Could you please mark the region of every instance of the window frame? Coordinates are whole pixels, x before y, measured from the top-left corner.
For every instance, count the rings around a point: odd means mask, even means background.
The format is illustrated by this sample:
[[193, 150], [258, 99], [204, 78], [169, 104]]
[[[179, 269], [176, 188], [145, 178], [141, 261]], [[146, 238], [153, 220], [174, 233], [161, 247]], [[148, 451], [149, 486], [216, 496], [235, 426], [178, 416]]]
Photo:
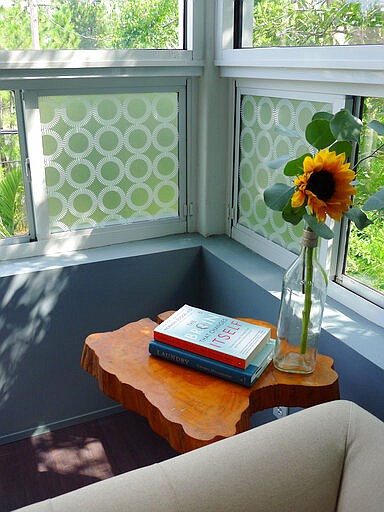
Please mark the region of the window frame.
[[[366, 97], [384, 97], [384, 45], [351, 46], [337, 47], [293, 47], [247, 48], [235, 49], [233, 38], [230, 29], [234, 22], [234, 0], [217, 0], [218, 24], [219, 34], [217, 38], [215, 61], [221, 77], [231, 79], [233, 84], [232, 102], [236, 105], [236, 87], [240, 82], [243, 87], [265, 89], [272, 95], [283, 88], [286, 93], [305, 94], [319, 94], [325, 90], [331, 95]], [[331, 281], [328, 287], [328, 296], [335, 299], [379, 325], [384, 326], [383, 307], [358, 294], [364, 286], [361, 282], [357, 287], [344, 287], [347, 280], [343, 278], [343, 283]], [[258, 235], [238, 230], [236, 240], [284, 268], [292, 262], [295, 255]], [[335, 269], [336, 254], [341, 237], [340, 231], [341, 227], [339, 223], [336, 227], [336, 236], [333, 243], [322, 243], [320, 254], [329, 272], [333, 273]], [[231, 142], [234, 156], [236, 151], [234, 143], [236, 126], [231, 132]], [[232, 215], [228, 214], [227, 233], [231, 236]], [[229, 211], [233, 213], [233, 196], [229, 193]], [[235, 181], [233, 164], [230, 164], [230, 171]]]
[[[123, 77], [110, 78], [97, 81], [91, 89], [88, 81], [72, 79], [67, 82], [63, 79], [59, 88], [55, 87], [56, 81], [47, 81], [32, 89], [20, 91], [19, 96], [23, 98], [24, 110], [19, 115], [22, 125], [22, 129], [26, 126], [24, 133], [20, 132], [20, 141], [22, 160], [26, 178], [25, 187], [29, 216], [29, 224], [33, 227], [29, 236], [11, 238], [0, 241], [2, 248], [2, 259], [31, 256], [56, 252], [63, 252], [174, 234], [184, 233], [188, 231], [187, 190], [187, 106], [190, 102], [191, 89], [185, 77], [161, 78], [153, 77], [149, 86], [147, 80], [135, 80], [127, 82]], [[45, 181], [45, 171], [42, 148], [38, 100], [40, 96], [114, 93], [177, 92], [179, 100], [179, 216], [124, 225], [116, 225], [56, 233], [49, 233], [47, 199]]]

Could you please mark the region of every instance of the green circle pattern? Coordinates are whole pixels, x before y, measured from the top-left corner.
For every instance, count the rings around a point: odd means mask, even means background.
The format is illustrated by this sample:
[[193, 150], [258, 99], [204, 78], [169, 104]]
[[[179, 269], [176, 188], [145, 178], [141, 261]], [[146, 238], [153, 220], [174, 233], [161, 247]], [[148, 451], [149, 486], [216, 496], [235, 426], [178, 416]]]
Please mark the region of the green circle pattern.
[[238, 223], [256, 233], [298, 254], [300, 247], [300, 239], [302, 231], [302, 225], [294, 226], [283, 221], [280, 212], [274, 212], [265, 206], [263, 196], [265, 189], [277, 182], [284, 182], [291, 185], [293, 181], [283, 175], [284, 157], [295, 158], [313, 149], [307, 143], [305, 139], [305, 128], [315, 112], [322, 111], [332, 112], [332, 105], [328, 103], [282, 98], [274, 98], [251, 95], [242, 95], [240, 111], [240, 138], [238, 201]]
[[128, 224], [132, 222], [178, 216], [179, 142], [178, 109], [178, 96], [176, 92], [149, 93], [105, 94], [70, 96], [48, 96], [39, 98], [39, 106], [48, 200], [48, 209], [51, 232], [67, 231], [113, 224]]

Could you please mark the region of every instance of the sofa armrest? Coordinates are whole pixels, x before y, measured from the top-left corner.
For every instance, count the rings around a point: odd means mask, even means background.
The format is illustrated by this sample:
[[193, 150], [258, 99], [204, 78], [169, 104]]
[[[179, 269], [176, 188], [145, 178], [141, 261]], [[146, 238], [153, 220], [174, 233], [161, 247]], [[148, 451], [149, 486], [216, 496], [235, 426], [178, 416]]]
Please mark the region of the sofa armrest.
[[[377, 485], [384, 472], [383, 448], [375, 455], [375, 448], [380, 448], [384, 434], [384, 424], [351, 402], [336, 401], [310, 408], [273, 422], [157, 464], [130, 472], [19, 510], [25, 512], [69, 512], [73, 511], [112, 512], [231, 512], [235, 510], [241, 512], [309, 512], [354, 512], [383, 510], [384, 486]], [[355, 500], [356, 491], [354, 487], [357, 480], [361, 499]], [[358, 478], [363, 463], [363, 477]], [[368, 459], [364, 454], [368, 443]], [[365, 429], [370, 438], [366, 440]]]
[[350, 409], [350, 417], [346, 443], [346, 451], [338, 502], [337, 512], [365, 511], [374, 512], [382, 512], [384, 508], [384, 424], [380, 420], [354, 404]]

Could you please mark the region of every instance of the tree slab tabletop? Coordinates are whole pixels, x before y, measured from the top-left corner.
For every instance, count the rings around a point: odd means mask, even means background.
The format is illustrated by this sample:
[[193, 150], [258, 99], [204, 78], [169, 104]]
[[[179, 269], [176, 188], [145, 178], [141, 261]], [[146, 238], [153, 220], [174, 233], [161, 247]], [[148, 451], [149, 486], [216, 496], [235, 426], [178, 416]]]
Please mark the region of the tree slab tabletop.
[[180, 452], [186, 452], [246, 430], [250, 427], [250, 418], [252, 413], [278, 405], [306, 407], [339, 398], [338, 375], [333, 369], [333, 361], [330, 357], [319, 355], [315, 372], [310, 375], [303, 376], [283, 373], [276, 370], [271, 363], [251, 389], [151, 356], [148, 351], [148, 344], [153, 338], [153, 330], [157, 324], [148, 317], [111, 332], [91, 334], [85, 341], [80, 365], [96, 378], [102, 391], [111, 398], [119, 402], [126, 408], [146, 417], [152, 429], [168, 441], [173, 448]]

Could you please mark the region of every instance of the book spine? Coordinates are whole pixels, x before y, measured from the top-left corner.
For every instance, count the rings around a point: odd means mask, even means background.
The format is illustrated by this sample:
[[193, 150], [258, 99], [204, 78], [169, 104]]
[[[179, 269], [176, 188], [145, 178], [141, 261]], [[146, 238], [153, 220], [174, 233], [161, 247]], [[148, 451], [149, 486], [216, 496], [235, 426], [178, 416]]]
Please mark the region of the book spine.
[[170, 345], [164, 345], [159, 346], [156, 342], [157, 341], [149, 343], [149, 352], [154, 356], [171, 362], [215, 376], [250, 388], [256, 379], [252, 379], [252, 375], [247, 375], [242, 373], [242, 370], [229, 366], [225, 368], [219, 363], [216, 367], [215, 360], [206, 361], [197, 354], [190, 353], [172, 346]]
[[175, 338], [166, 334], [154, 330], [153, 334], [156, 341], [168, 344], [187, 351], [192, 352], [211, 359], [219, 361], [226, 364], [231, 365], [237, 368], [246, 369], [246, 362], [245, 360], [229, 354], [211, 349], [205, 346], [202, 346], [179, 338]]

